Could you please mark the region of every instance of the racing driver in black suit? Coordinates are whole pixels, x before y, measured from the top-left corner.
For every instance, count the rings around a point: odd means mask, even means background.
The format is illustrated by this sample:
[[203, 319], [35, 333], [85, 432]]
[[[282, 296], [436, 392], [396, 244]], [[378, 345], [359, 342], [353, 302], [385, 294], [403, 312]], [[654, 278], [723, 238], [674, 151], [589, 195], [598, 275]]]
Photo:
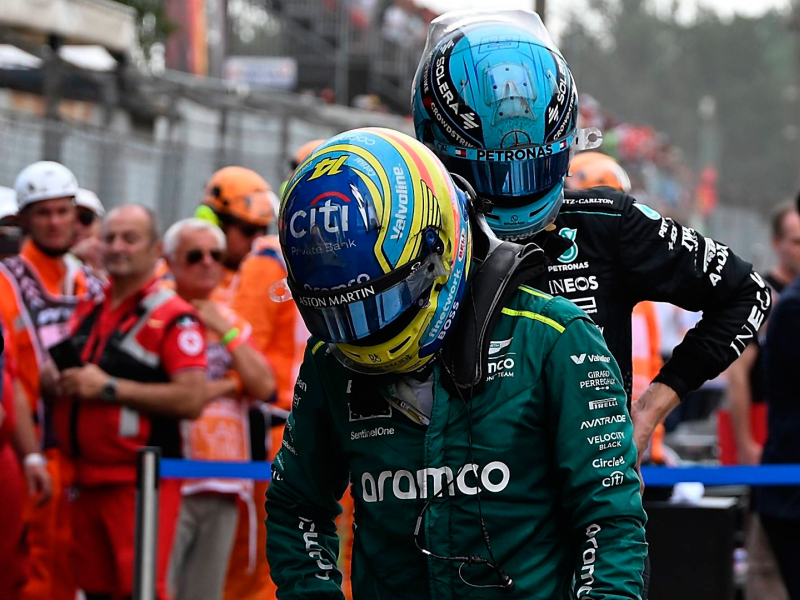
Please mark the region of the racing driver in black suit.
[[[412, 109], [417, 137], [434, 149], [451, 172], [464, 178], [475, 190], [490, 227], [502, 238], [539, 244], [552, 260], [544, 280], [530, 283], [543, 291], [571, 299], [598, 324], [623, 374], [629, 397], [632, 379], [631, 342], [631, 315], [634, 305], [645, 300], [668, 302], [691, 311], [703, 311], [703, 318], [687, 335], [631, 410], [635, 441], [641, 457], [655, 428], [685, 395], [727, 368], [756, 337], [769, 312], [772, 298], [762, 278], [724, 244], [711, 240], [640, 203], [626, 193], [609, 188], [565, 191], [564, 183], [574, 151], [591, 147], [591, 135], [577, 128], [578, 93], [568, 67], [538, 16], [526, 10], [447, 13], [433, 21], [412, 90]], [[593, 361], [593, 356], [573, 356], [574, 361]]]

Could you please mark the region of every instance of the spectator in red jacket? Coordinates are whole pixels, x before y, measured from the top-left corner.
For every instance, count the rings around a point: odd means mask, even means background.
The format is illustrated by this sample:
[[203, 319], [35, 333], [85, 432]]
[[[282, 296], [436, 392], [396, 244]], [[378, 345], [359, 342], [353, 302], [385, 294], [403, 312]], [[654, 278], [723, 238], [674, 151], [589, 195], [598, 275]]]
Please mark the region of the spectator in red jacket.
[[[153, 273], [163, 250], [153, 213], [140, 205], [126, 205], [109, 212], [102, 227], [103, 260], [110, 279], [105, 299], [80, 302], [73, 317], [71, 341], [84, 366], [64, 369], [60, 379], [61, 392], [69, 397], [59, 401], [56, 411], [58, 444], [74, 461], [77, 493], [72, 512], [74, 539], [73, 563], [79, 585], [86, 593], [87, 600], [109, 600], [132, 595], [133, 579], [136, 451], [143, 446], [160, 446], [163, 456], [180, 456], [179, 420], [198, 417], [206, 401], [206, 334], [194, 308], [158, 282]], [[180, 503], [180, 482], [165, 480], [160, 486], [157, 570], [157, 594], [160, 599], [166, 598], [166, 574]]]

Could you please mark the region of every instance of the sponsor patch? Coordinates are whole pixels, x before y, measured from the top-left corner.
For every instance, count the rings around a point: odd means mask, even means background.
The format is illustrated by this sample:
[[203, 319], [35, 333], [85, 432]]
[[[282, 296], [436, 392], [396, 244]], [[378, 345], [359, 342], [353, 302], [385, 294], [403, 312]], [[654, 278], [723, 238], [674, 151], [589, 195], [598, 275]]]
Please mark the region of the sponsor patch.
[[588, 355], [585, 353], [578, 355], [571, 355], [572, 361], [577, 365], [583, 364], [588, 357], [590, 363], [596, 362], [600, 362], [607, 363], [611, 361], [611, 357], [603, 355], [593, 354]]
[[602, 486], [607, 488], [614, 487], [620, 485], [624, 482], [624, 474], [620, 471], [615, 471], [608, 477], [604, 478], [601, 482]]
[[615, 398], [605, 398], [607, 399], [589, 401], [588, 405], [590, 411], [614, 407], [618, 406], [618, 400]]
[[645, 215], [649, 219], [656, 221], [660, 221], [662, 218], [660, 214], [653, 209], [643, 204], [636, 202], [632, 205], [635, 207]]
[[621, 431], [613, 431], [608, 433], [591, 436], [586, 438], [587, 444], [591, 446], [595, 446], [598, 450], [603, 450], [613, 448], [621, 448], [622, 442], [625, 438], [625, 433]]
[[513, 339], [512, 337], [511, 339], [499, 341], [491, 341], [489, 348], [489, 354], [490, 356], [498, 354], [503, 349], [508, 347], [512, 343]]
[[620, 415], [606, 416], [583, 421], [581, 425], [581, 429], [590, 429], [601, 426], [618, 423], [623, 423], [627, 422], [627, 418], [625, 414]]
[[622, 456], [609, 459], [601, 458], [597, 458], [592, 461], [592, 465], [595, 469], [606, 468], [613, 468], [623, 466], [626, 464], [625, 458]]
[[395, 431], [394, 427], [377, 427], [372, 429], [364, 429], [357, 431], [350, 431], [350, 437], [351, 441], [366, 439], [384, 436], [394, 435]]
[[573, 245], [558, 258], [558, 261], [562, 263], [571, 263], [576, 260], [578, 253], [578, 247], [576, 241], [577, 233], [577, 229], [564, 227], [559, 232], [560, 236], [573, 242]]

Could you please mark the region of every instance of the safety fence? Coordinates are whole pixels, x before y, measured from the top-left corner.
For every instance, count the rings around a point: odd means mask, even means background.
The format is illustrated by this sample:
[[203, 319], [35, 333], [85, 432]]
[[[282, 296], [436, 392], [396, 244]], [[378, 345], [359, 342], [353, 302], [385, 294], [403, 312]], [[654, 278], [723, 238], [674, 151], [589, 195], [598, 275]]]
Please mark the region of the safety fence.
[[201, 201], [205, 184], [214, 171], [224, 166], [239, 165], [259, 172], [276, 190], [290, 174], [289, 159], [300, 145], [314, 138], [325, 139], [348, 129], [369, 126], [387, 127], [414, 134], [407, 120], [398, 117], [343, 107], [323, 105], [312, 99], [306, 102], [300, 97], [274, 94], [275, 99], [268, 110], [213, 110], [186, 99], [175, 101], [175, 114], [172, 121], [163, 116], [148, 126], [135, 126], [121, 115], [117, 127], [82, 121], [50, 120], [31, 114], [0, 108], [0, 185], [12, 187], [19, 172], [31, 163], [44, 158], [45, 141], [56, 139], [61, 150], [57, 159], [74, 172], [81, 186], [96, 192], [107, 209], [129, 202], [136, 202], [154, 209], [164, 226], [190, 215]]
[[[650, 467], [642, 467], [641, 472], [645, 485], [652, 487], [667, 487], [684, 482], [695, 482], [710, 486], [744, 485], [749, 486], [800, 486], [800, 465], [763, 465], [754, 467], [736, 466]], [[174, 459], [161, 459], [160, 476], [164, 478], [177, 478], [181, 479], [226, 477], [266, 481], [270, 480], [271, 464], [266, 462], [224, 462], [194, 461]]]

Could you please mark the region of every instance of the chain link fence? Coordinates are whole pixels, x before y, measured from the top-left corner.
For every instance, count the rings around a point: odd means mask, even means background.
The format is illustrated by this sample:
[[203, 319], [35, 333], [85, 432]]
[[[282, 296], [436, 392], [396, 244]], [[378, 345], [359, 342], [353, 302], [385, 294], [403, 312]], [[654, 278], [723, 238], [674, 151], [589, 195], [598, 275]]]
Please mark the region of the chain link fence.
[[[141, 203], [155, 210], [164, 225], [191, 214], [201, 200], [205, 183], [213, 172], [223, 166], [235, 164], [255, 170], [267, 179], [276, 191], [289, 173], [288, 158], [303, 142], [316, 138], [326, 138], [348, 128], [368, 124], [363, 113], [351, 114], [352, 123], [308, 121], [279, 114], [266, 114], [238, 111], [226, 115], [188, 103], [181, 108], [182, 119], [171, 124], [166, 120], [156, 125], [154, 135], [118, 131], [80, 123], [53, 121], [11, 111], [0, 111], [0, 184], [11, 187], [17, 174], [28, 164], [41, 159], [46, 136], [53, 136], [60, 141], [62, 162], [74, 171], [81, 186], [96, 191], [107, 208], [130, 202]], [[759, 269], [766, 270], [772, 262], [767, 216], [751, 210], [721, 206], [708, 220], [703, 232], [727, 244]], [[400, 119], [388, 123], [384, 115], [376, 115], [380, 125], [391, 126], [412, 134], [408, 122]]]
[[[327, 138], [349, 128], [369, 125], [370, 115], [357, 111], [326, 123], [317, 114], [314, 122], [279, 113], [209, 110], [185, 100], [179, 106], [180, 118], [172, 121], [160, 119], [149, 134], [73, 122], [49, 120], [23, 113], [0, 111], [0, 185], [12, 187], [17, 174], [26, 166], [42, 158], [46, 143], [58, 143], [61, 161], [74, 172], [81, 186], [97, 192], [107, 209], [133, 201], [154, 209], [163, 223], [169, 223], [191, 214], [200, 201], [206, 181], [215, 170], [228, 165], [240, 165], [254, 170], [266, 178], [276, 192], [289, 174], [288, 160], [296, 148], [310, 139]], [[411, 132], [404, 120], [389, 121], [381, 114], [374, 123]]]

